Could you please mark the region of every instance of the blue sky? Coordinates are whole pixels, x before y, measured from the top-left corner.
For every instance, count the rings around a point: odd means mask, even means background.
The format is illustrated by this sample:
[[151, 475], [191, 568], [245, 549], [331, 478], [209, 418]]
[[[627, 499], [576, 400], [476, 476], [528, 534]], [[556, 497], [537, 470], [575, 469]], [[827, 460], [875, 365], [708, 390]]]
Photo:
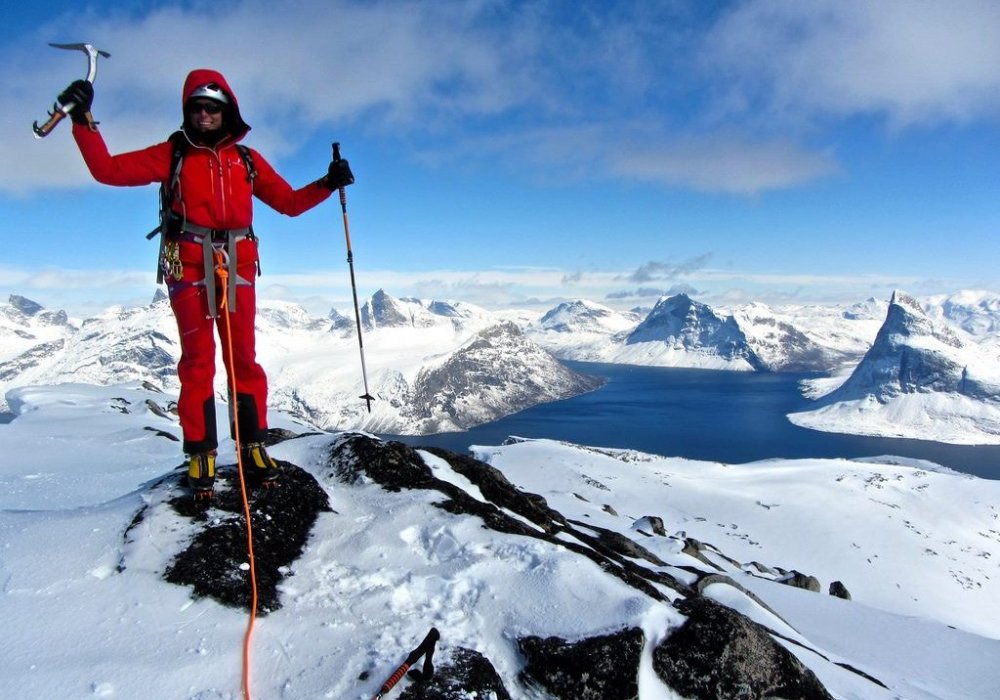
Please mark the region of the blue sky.
[[[91, 182], [65, 125], [42, 141], [29, 130], [64, 86], [87, 70], [84, 54], [52, 50], [46, 42], [90, 42], [113, 55], [99, 67], [94, 112], [113, 153], [159, 142], [180, 123], [180, 87], [189, 69], [212, 66], [226, 74], [253, 129], [248, 139], [295, 186], [324, 173], [333, 140], [339, 141], [359, 180], [347, 193], [359, 292], [469, 301], [489, 307], [550, 307], [563, 298], [587, 298], [621, 308], [652, 305], [659, 295], [685, 289], [707, 303], [856, 302], [901, 288], [919, 296], [979, 288], [1000, 292], [1000, 128], [1000, 5], [992, 0], [665, 0], [500, 2], [496, 0], [275, 2], [271, 0], [55, 2], [0, 9], [7, 67], [0, 79], [0, 241], [0, 294], [17, 293], [82, 316], [111, 303], [143, 303], [153, 296], [156, 245], [142, 237], [156, 222], [156, 188], [109, 188]], [[300, 301], [315, 312], [349, 308], [350, 291], [339, 205], [334, 200], [294, 220], [255, 207], [263, 258], [262, 296]]]

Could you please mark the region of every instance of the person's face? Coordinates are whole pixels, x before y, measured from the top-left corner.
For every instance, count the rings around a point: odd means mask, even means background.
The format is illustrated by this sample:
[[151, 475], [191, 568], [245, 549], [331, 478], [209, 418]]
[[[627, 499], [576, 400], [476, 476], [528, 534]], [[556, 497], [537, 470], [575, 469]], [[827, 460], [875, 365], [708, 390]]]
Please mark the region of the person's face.
[[221, 129], [223, 121], [222, 106], [219, 102], [209, 99], [197, 99], [190, 102], [187, 106], [187, 114], [190, 125], [197, 131], [204, 133]]

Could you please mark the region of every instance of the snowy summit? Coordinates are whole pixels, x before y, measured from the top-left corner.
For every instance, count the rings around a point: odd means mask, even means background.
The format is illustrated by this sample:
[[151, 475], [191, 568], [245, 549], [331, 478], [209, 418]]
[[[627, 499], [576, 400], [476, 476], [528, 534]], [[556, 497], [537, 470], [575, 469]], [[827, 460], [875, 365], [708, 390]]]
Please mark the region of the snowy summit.
[[[252, 697], [369, 699], [431, 628], [441, 631], [430, 677], [404, 678], [394, 692], [400, 698], [691, 698], [752, 697], [944, 700], [993, 698], [1000, 676], [995, 660], [1000, 649], [1000, 483], [959, 475], [926, 464], [881, 460], [779, 460], [734, 466], [550, 442], [513, 440], [506, 446], [474, 447], [472, 456], [387, 443], [361, 433], [295, 435], [296, 423], [276, 412], [273, 453], [282, 463], [282, 487], [250, 494], [259, 600], [247, 670]], [[230, 442], [222, 445], [218, 498], [208, 510], [193, 508], [176, 463], [178, 425], [167, 395], [134, 384], [103, 387], [81, 385], [13, 390], [7, 395], [17, 417], [0, 430], [0, 540], [3, 545], [0, 662], [7, 697], [239, 698], [250, 596], [248, 555]]]

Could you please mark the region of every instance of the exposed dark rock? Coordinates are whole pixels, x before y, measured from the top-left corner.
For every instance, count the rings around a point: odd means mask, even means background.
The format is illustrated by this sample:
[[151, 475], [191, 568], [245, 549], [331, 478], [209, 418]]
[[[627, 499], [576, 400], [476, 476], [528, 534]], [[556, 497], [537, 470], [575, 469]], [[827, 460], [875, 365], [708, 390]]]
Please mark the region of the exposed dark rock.
[[[178, 514], [202, 523], [198, 533], [187, 548], [178, 555], [163, 574], [164, 579], [175, 584], [192, 586], [197, 597], [210, 597], [226, 605], [250, 609], [252, 600], [249, 572], [244, 566], [248, 559], [246, 531], [238, 473], [234, 465], [218, 467], [216, 493], [209, 508], [194, 501], [187, 489], [181, 489], [170, 504]], [[251, 515], [254, 523], [253, 538], [258, 599], [258, 614], [262, 615], [280, 608], [277, 587], [290, 566], [300, 555], [319, 513], [331, 510], [326, 493], [311, 475], [293, 464], [278, 460], [282, 470], [279, 487], [267, 489], [251, 489], [249, 496]], [[183, 472], [170, 477], [184, 480]]]
[[831, 697], [813, 673], [773, 639], [764, 628], [734, 610], [708, 599], [695, 598], [678, 601], [676, 608], [689, 619], [653, 651], [653, 667], [658, 676], [675, 691], [685, 697], [700, 700], [755, 700], [760, 698], [779, 697], [785, 700], [824, 700]]
[[428, 448], [428, 451], [446, 459], [454, 470], [467, 478], [477, 486], [486, 498], [501, 507], [510, 509], [549, 531], [562, 528], [566, 521], [560, 513], [548, 507], [546, 500], [540, 495], [528, 493], [517, 488], [496, 468], [474, 458], [434, 448]]
[[578, 521], [569, 521], [574, 525], [589, 529], [597, 533], [597, 539], [602, 545], [627, 557], [634, 559], [643, 559], [657, 566], [666, 566], [665, 562], [647, 549], [623, 534]]
[[518, 645], [527, 662], [520, 678], [527, 684], [540, 686], [554, 700], [630, 700], [638, 698], [638, 666], [644, 643], [644, 634], [639, 628], [629, 628], [610, 635], [593, 637], [574, 642], [555, 637], [546, 638], [530, 637], [518, 639]]
[[706, 564], [719, 571], [723, 571], [722, 567], [708, 559], [703, 553], [705, 549], [705, 545], [695, 538], [685, 537], [682, 552]]
[[8, 300], [9, 304], [26, 316], [33, 316], [42, 311], [44, 307], [40, 304], [23, 296], [11, 294]]
[[[490, 502], [484, 502], [471, 496], [458, 486], [435, 477], [414, 449], [399, 442], [385, 442], [360, 434], [350, 434], [332, 446], [327, 461], [333, 476], [347, 483], [355, 483], [364, 475], [392, 491], [407, 489], [426, 489], [439, 491], [448, 498], [433, 505], [449, 512], [482, 518], [485, 526], [496, 531], [539, 539], [589, 558], [604, 570], [656, 600], [667, 600], [657, 585], [665, 586], [684, 595], [692, 593], [692, 588], [666, 573], [643, 566], [632, 559], [638, 556], [654, 563], [660, 560], [627, 538], [601, 537], [603, 530], [582, 524], [588, 529], [598, 532], [596, 536], [575, 527], [547, 505], [541, 496], [521, 491], [509, 483], [498, 470], [472, 458], [437, 448], [423, 448], [449, 463], [453, 469], [475, 483]], [[524, 518], [538, 526], [533, 528], [520, 518]], [[512, 517], [505, 511], [510, 511], [522, 517]]]
[[813, 576], [804, 574], [795, 570], [782, 574], [784, 574], [778, 581], [790, 586], [818, 593], [821, 591], [821, 585], [818, 579]]
[[510, 700], [510, 696], [502, 680], [490, 661], [480, 653], [474, 650], [459, 647], [451, 651], [450, 659], [440, 666], [436, 667], [433, 677], [428, 681], [408, 684], [399, 695], [400, 700], [467, 700], [471, 698], [495, 698], [495, 700]]
[[641, 532], [650, 532], [655, 535], [663, 536], [667, 535], [665, 527], [662, 518], [655, 516], [644, 516], [633, 523], [633, 528]]
[[829, 587], [829, 595], [847, 600], [851, 600], [851, 595], [845, 585], [840, 581], [833, 581]]
[[37, 366], [47, 358], [63, 349], [66, 343], [65, 339], [58, 339], [53, 341], [42, 343], [32, 347], [19, 355], [8, 361], [0, 363], [0, 381], [7, 381], [12, 379], [27, 370]]
[[144, 429], [148, 431], [152, 432], [158, 436], [163, 437], [175, 442], [179, 442], [180, 438], [172, 434], [162, 430], [148, 426], [145, 426]]

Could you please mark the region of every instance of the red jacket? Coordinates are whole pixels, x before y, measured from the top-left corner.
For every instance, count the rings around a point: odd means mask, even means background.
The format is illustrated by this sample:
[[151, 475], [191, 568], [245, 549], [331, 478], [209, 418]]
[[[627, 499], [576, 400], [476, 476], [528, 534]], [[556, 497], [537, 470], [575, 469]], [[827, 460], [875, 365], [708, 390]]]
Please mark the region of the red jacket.
[[[297, 216], [328, 198], [332, 192], [317, 181], [296, 190], [291, 187], [258, 152], [252, 149], [253, 163], [258, 173], [252, 189], [243, 162], [235, 146], [251, 128], [240, 117], [237, 99], [223, 76], [216, 71], [201, 69], [190, 72], [184, 86], [182, 105], [195, 88], [210, 82], [218, 84], [230, 97], [234, 113], [233, 122], [228, 125], [232, 133], [214, 148], [189, 144], [172, 208], [194, 224], [214, 229], [232, 229], [250, 226], [252, 222], [252, 195], [282, 214]], [[136, 186], [170, 181], [172, 145], [167, 141], [139, 150], [111, 156], [100, 132], [89, 130], [86, 125], [73, 124], [73, 134], [90, 172], [99, 183], [118, 186]]]

